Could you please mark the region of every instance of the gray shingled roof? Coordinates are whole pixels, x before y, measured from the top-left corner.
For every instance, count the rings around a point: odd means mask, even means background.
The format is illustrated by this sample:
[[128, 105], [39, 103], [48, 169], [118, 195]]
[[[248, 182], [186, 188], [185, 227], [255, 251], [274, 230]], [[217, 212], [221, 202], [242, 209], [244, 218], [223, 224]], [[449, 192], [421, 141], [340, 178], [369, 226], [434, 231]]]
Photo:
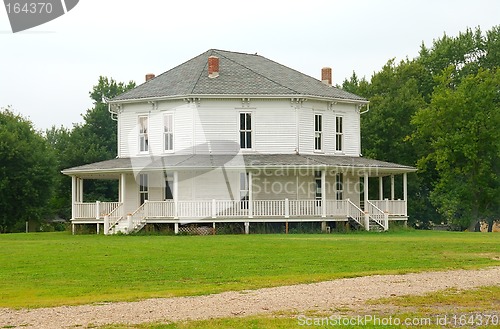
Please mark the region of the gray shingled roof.
[[[233, 96], [307, 96], [365, 102], [364, 98], [334, 87], [329, 87], [317, 79], [309, 76], [259, 55], [240, 53], [211, 49], [172, 69], [148, 81], [125, 93], [114, 98], [109, 102], [116, 102], [128, 100], [168, 97], [178, 97], [212, 95]], [[218, 56], [220, 63], [220, 72], [217, 78], [208, 78], [208, 56]]]
[[224, 166], [226, 169], [257, 168], [295, 168], [328, 167], [378, 170], [386, 172], [411, 172], [417, 170], [413, 167], [392, 163], [361, 157], [339, 156], [311, 155], [281, 154], [247, 154], [243, 155], [239, 154], [229, 155], [201, 155], [172, 155], [156, 157], [119, 158], [66, 169], [62, 172], [66, 174], [97, 173], [140, 171], [144, 169], [151, 170], [174, 169], [184, 170], [195, 169], [212, 169]]

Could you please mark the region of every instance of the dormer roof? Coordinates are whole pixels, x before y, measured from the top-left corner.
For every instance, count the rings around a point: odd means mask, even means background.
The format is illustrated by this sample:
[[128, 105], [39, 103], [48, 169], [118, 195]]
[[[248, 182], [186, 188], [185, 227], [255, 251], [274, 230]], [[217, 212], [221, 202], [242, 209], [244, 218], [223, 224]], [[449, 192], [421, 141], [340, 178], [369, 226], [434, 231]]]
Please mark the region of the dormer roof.
[[[118, 103], [139, 100], [163, 99], [197, 97], [294, 97], [317, 98], [335, 101], [342, 101], [358, 103], [367, 103], [368, 101], [364, 98], [335, 87], [329, 86], [319, 80], [283, 65], [259, 55], [242, 53], [211, 49], [179, 65], [112, 99], [109, 103]], [[209, 57], [218, 57], [219, 71], [217, 76], [209, 75]]]

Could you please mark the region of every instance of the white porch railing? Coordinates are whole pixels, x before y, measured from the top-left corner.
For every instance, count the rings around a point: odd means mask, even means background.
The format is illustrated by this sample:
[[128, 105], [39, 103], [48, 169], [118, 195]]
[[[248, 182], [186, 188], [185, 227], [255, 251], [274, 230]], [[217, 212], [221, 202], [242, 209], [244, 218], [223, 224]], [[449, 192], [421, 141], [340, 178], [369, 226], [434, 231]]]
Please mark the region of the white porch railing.
[[384, 200], [370, 200], [371, 203], [378, 208], [383, 211], [388, 213], [391, 216], [407, 216], [407, 204], [405, 200], [392, 200], [386, 199]]
[[253, 216], [258, 217], [285, 217], [285, 200], [253, 200]]
[[290, 200], [290, 216], [294, 217], [301, 216], [322, 216], [322, 209], [321, 200]]
[[[137, 215], [142, 219], [166, 219], [225, 218], [229, 219], [234, 218], [296, 218], [313, 218], [350, 217], [364, 227], [366, 226], [366, 214], [372, 220], [384, 227], [388, 225], [388, 216], [406, 216], [406, 200], [370, 200], [366, 206], [366, 213], [350, 200], [293, 200], [285, 199], [283, 200], [255, 200], [251, 201], [229, 200], [217, 200], [175, 201], [171, 200], [163, 201], [149, 201], [141, 206], [141, 213]], [[119, 202], [97, 202], [93, 203], [74, 203], [74, 219], [101, 219], [108, 215], [109, 229], [113, 229], [120, 220], [126, 220], [123, 204]]]
[[326, 200], [326, 211], [327, 215], [334, 216], [345, 216], [347, 213], [348, 200], [338, 200], [340, 201], [334, 200]]
[[120, 206], [121, 202], [101, 202], [97, 201], [92, 203], [83, 203], [79, 202], [74, 204], [74, 210], [73, 219], [103, 219], [105, 215], [108, 215], [114, 211]]

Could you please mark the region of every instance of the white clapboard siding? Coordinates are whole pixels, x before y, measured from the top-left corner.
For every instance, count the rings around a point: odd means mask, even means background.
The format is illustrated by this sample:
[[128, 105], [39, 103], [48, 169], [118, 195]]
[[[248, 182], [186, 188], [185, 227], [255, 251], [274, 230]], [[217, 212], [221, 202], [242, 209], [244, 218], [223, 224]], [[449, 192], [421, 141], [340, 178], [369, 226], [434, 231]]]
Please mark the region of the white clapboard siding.
[[137, 181], [136, 183], [135, 175], [131, 174], [126, 174], [125, 192], [124, 205], [124, 214], [132, 213], [138, 208], [139, 204], [139, 189]]
[[193, 114], [194, 110], [190, 107], [178, 107], [174, 112], [174, 148], [175, 154], [193, 154]]
[[253, 135], [254, 139], [253, 149], [260, 153], [293, 153], [296, 151], [297, 135], [296, 136], [297, 129], [295, 111], [290, 105], [283, 102], [274, 102], [279, 106], [259, 108], [253, 111], [254, 129]]
[[313, 153], [314, 147], [314, 110], [307, 108], [303, 108], [299, 110], [299, 147], [300, 153], [309, 154]]
[[239, 144], [237, 140], [238, 132], [238, 112], [233, 108], [223, 108], [224, 102], [218, 108], [200, 106], [195, 112], [195, 132], [196, 154], [224, 154], [237, 152], [239, 148]]
[[137, 155], [138, 151], [138, 115], [148, 115], [151, 106], [146, 103], [140, 103], [138, 104], [131, 104], [123, 105], [123, 111], [118, 115], [119, 125], [118, 123], [119, 130], [118, 134], [119, 138], [119, 149], [120, 157], [128, 157]]
[[343, 124], [344, 132], [344, 149], [343, 151], [345, 155], [354, 156], [359, 156], [360, 150], [360, 117], [359, 113], [355, 110], [355, 106], [346, 104], [345, 105], [339, 106], [343, 111], [344, 120]]
[[323, 152], [328, 155], [331, 155], [335, 153], [336, 133], [335, 129], [336, 127], [336, 115], [331, 110], [323, 112]]
[[[292, 154], [298, 151], [303, 154], [319, 153], [314, 151], [314, 114], [320, 112], [323, 116], [323, 148], [321, 154], [358, 156], [360, 152], [360, 116], [354, 105], [338, 103], [329, 108], [327, 102], [306, 102], [297, 108], [287, 99], [281, 100], [253, 100], [244, 107], [239, 100], [203, 100], [192, 103], [178, 100], [160, 102], [156, 107], [146, 102], [123, 105], [119, 118], [118, 129], [119, 143], [118, 141], [119, 157], [132, 157], [144, 155], [139, 153], [138, 122], [139, 115], [149, 115], [149, 155], [164, 155], [170, 153], [164, 151], [163, 120], [165, 113], [172, 113], [174, 117], [174, 154], [217, 154], [232, 153], [239, 150], [239, 113], [245, 110], [252, 113], [253, 151], [265, 154]], [[335, 118], [338, 114], [343, 117], [344, 144], [342, 152], [336, 152]]]

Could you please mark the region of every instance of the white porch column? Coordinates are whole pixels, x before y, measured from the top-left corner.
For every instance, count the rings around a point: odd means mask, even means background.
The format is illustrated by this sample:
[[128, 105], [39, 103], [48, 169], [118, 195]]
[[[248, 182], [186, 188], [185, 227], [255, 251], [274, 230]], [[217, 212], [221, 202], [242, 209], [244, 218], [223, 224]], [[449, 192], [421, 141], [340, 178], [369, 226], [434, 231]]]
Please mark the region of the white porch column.
[[326, 217], [326, 169], [321, 171], [321, 202], [322, 216], [323, 218]]
[[120, 178], [120, 189], [119, 202], [124, 203], [125, 201], [125, 197], [126, 185], [125, 187], [126, 182], [126, 178], [125, 173], [121, 173]]
[[[174, 171], [173, 176], [173, 189], [174, 207], [174, 219], [178, 219], [178, 171]], [[178, 224], [175, 224], [176, 232], [175, 234], [179, 233], [178, 232]]]
[[248, 216], [249, 218], [253, 218], [253, 196], [252, 179], [253, 177], [252, 172], [248, 172], [248, 212]]
[[379, 200], [383, 200], [384, 199], [383, 186], [383, 178], [381, 175], [379, 178]]
[[364, 209], [362, 210], [366, 210], [367, 209], [368, 201], [369, 197], [368, 199], [368, 179], [369, 177], [367, 172], [365, 172], [364, 175]]
[[100, 201], [96, 201], [96, 219], [100, 219], [100, 203], [101, 203]]
[[109, 233], [109, 217], [107, 213], [104, 217], [104, 235], [108, 235]]
[[391, 200], [394, 200], [395, 198], [395, 190], [394, 175], [389, 176], [391, 177]]
[[76, 204], [76, 198], [77, 180], [76, 176], [71, 176], [72, 180], [72, 190], [71, 188], [72, 194], [72, 219], [74, 219], [76, 215], [75, 210], [76, 212], [75, 202]]
[[249, 228], [250, 224], [249, 222], [245, 222], [244, 225], [245, 230], [245, 234], [249, 234]]
[[179, 232], [179, 225], [178, 223], [174, 223], [174, 233], [177, 235]]
[[407, 173], [404, 173], [403, 176], [403, 200], [405, 201], [404, 204], [404, 212], [406, 217], [407, 215]]
[[78, 194], [77, 200], [78, 198], [78, 202], [83, 202], [83, 186], [84, 180], [80, 178], [79, 180], [78, 178], [79, 184], [78, 182], [79, 187]]

